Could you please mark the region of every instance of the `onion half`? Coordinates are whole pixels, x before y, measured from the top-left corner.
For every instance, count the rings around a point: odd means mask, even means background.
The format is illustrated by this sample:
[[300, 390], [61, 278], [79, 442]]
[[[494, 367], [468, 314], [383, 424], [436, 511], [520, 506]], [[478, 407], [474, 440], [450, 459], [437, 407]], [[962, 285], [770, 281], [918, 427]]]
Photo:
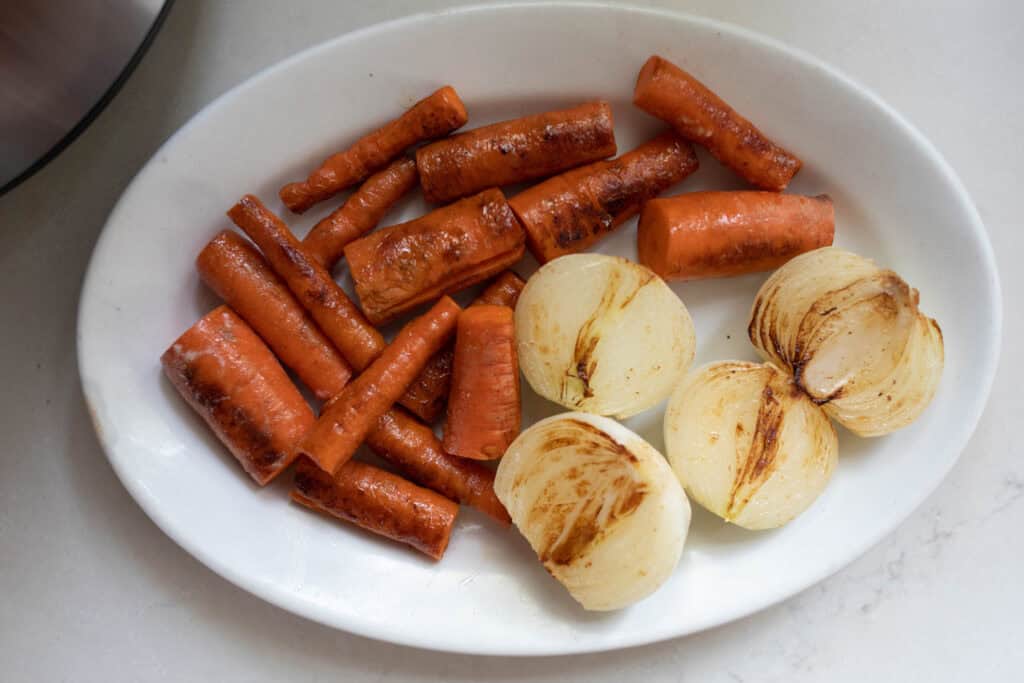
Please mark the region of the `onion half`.
[[793, 382], [787, 374], [772, 365], [727, 360], [706, 365], [691, 372], [673, 394], [666, 411], [664, 429], [668, 460], [691, 499], [727, 521], [748, 529], [766, 529], [781, 526], [805, 510], [824, 489], [837, 463], [838, 441], [834, 427], [825, 414]]
[[881, 269], [869, 260], [839, 248], [827, 247], [798, 256], [780, 268], [764, 283], [754, 302], [748, 331], [751, 341], [764, 358], [790, 370], [798, 386], [836, 420], [862, 437], [886, 434], [909, 424], [927, 407], [937, 388], [943, 368], [943, 339], [938, 324], [918, 311], [919, 294], [893, 271]]
[[531, 387], [543, 397], [570, 409], [625, 418], [651, 407], [668, 396], [692, 362], [696, 344], [693, 323], [685, 306], [660, 278], [650, 270], [625, 259], [597, 254], [575, 254], [552, 260], [531, 276], [516, 306], [515, 326], [520, 366]]
[[494, 485], [495, 492], [550, 574], [567, 588], [573, 597], [587, 610], [614, 610], [630, 605], [655, 591], [671, 574], [679, 560], [689, 527], [690, 513], [689, 501], [662, 455], [639, 436], [609, 418], [578, 412], [549, 417], [526, 429], [509, 447], [498, 468]]

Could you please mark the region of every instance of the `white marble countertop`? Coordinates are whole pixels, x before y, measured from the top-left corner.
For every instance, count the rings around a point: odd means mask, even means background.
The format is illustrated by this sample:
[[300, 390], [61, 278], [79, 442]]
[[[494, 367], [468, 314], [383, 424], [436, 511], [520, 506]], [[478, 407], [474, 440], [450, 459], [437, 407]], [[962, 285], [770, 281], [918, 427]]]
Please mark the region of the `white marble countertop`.
[[657, 3], [739, 24], [815, 53], [878, 93], [919, 127], [951, 162], [973, 196], [995, 246], [1007, 309], [1001, 366], [988, 408], [961, 461], [934, 495], [889, 538], [831, 579], [764, 613], [696, 636], [614, 653], [560, 658], [519, 660], [461, 657], [402, 648], [340, 633], [288, 614], [236, 588], [209, 571], [162, 534], [121, 487], [96, 443], [79, 388], [73, 343], [79, 288], [93, 244], [120, 192], [163, 140], [208, 102], [252, 74], [302, 48], [365, 25], [451, 2], [220, 1], [178, 0], [149, 53], [110, 107], [61, 157], [0, 201], [0, 375], [5, 383], [0, 399], [0, 681], [342, 680], [347, 681], [491, 680], [574, 681], [861, 681], [1020, 680], [1024, 666], [1024, 591], [1021, 580], [1024, 561], [1024, 448], [1011, 431], [1024, 415], [1021, 298], [1024, 294], [1024, 227], [1014, 202], [1024, 175], [1024, 4], [1007, 2], [750, 2], [714, 0]]

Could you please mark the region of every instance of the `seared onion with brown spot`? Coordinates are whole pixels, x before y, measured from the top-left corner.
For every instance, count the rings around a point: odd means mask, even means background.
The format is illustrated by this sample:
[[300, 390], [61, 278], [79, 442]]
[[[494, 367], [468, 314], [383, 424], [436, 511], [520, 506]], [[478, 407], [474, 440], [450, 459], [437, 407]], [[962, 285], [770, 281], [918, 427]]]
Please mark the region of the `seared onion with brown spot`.
[[690, 512], [688, 500], [662, 455], [640, 437], [611, 419], [584, 413], [566, 413], [540, 421], [522, 433], [509, 447], [499, 465], [494, 485], [495, 492], [548, 571], [555, 577], [586, 610], [610, 610], [622, 608], [651, 594], [666, 580], [678, 563], [689, 526]]
[[671, 396], [665, 416], [664, 429], [668, 460], [689, 495], [698, 503], [725, 520], [747, 529], [765, 529], [779, 527], [803, 512], [825, 488], [837, 461], [837, 433], [826, 415], [800, 390], [786, 373], [772, 365], [735, 361], [711, 363], [690, 373]]
[[919, 294], [894, 272], [880, 268], [869, 260], [842, 249], [827, 247], [796, 257], [774, 273], [761, 288], [753, 306], [749, 328], [750, 339], [764, 358], [790, 370], [798, 386], [835, 419], [860, 436], [879, 436], [908, 425], [918, 417], [932, 399], [943, 369], [943, 340], [937, 323], [918, 311]]
[[696, 344], [693, 323], [685, 306], [659, 277], [647, 268], [621, 258], [597, 254], [579, 254], [560, 257], [546, 264], [531, 277], [517, 302], [515, 322], [520, 367], [535, 393], [570, 409], [618, 417], [632, 416], [664, 400], [684, 375], [693, 358]]

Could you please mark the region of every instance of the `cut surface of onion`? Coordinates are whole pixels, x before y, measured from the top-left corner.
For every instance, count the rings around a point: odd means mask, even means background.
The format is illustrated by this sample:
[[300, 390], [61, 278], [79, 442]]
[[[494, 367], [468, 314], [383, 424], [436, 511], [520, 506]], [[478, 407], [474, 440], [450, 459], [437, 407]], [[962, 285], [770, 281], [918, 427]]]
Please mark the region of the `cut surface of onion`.
[[624, 418], [639, 413], [667, 397], [692, 362], [696, 345], [693, 324], [686, 307], [661, 279], [650, 270], [625, 259], [597, 254], [578, 254], [560, 257], [543, 266], [530, 278], [516, 306], [515, 325], [520, 365], [529, 384], [539, 395], [570, 409]]
[[943, 368], [943, 340], [937, 323], [918, 311], [919, 294], [894, 272], [880, 268], [869, 260], [839, 248], [827, 247], [796, 257], [776, 271], [762, 287], [754, 301], [748, 332], [753, 343], [763, 357], [790, 371], [801, 388], [832, 417], [861, 436], [880, 436], [910, 424], [927, 407], [937, 388]]
[[664, 429], [668, 460], [688, 494], [696, 502], [726, 520], [747, 529], [765, 529], [779, 527], [803, 512], [823, 491], [837, 463], [838, 443], [836, 432], [828, 417], [795, 385], [787, 373], [772, 365], [737, 361], [727, 361], [708, 364], [692, 371], [673, 393], [665, 415]]
[[651, 594], [668, 578], [678, 563], [689, 527], [690, 507], [685, 494], [663, 456], [639, 436], [610, 418], [575, 411], [547, 418], [526, 429], [509, 447], [498, 468], [494, 486], [496, 494], [549, 573], [566, 587], [572, 596], [587, 610], [610, 610], [623, 608]]

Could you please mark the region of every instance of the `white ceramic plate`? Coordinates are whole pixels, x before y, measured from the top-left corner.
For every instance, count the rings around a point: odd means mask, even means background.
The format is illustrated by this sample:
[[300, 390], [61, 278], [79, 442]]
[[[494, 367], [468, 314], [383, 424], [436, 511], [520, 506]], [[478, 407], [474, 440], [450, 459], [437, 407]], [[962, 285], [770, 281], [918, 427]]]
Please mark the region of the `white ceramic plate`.
[[[246, 82], [207, 107], [165, 144], [125, 191], [96, 247], [82, 295], [79, 324], [79, 357], [83, 386], [101, 440], [123, 484], [163, 530], [214, 571], [276, 605], [330, 625], [371, 637], [441, 650], [524, 655], [606, 650], [695, 632], [751, 613], [808, 587], [851, 561], [900, 523], [943, 478], [965, 444], [983, 408], [998, 356], [1001, 310], [993, 255], [977, 213], [951, 169], [919, 133], [874, 96], [808, 55], [734, 27], [665, 12], [598, 6], [496, 6], [418, 16], [360, 31], [304, 52]], [[585, 614], [543, 570], [521, 537], [464, 508], [445, 559], [437, 565], [404, 548], [289, 504], [284, 481], [262, 491], [253, 485], [162, 377], [157, 358], [170, 342], [216, 303], [194, 272], [193, 259], [207, 239], [228, 224], [223, 212], [244, 193], [253, 191], [286, 217], [275, 193], [282, 183], [300, 177], [322, 158], [446, 82], [454, 84], [468, 105], [471, 126], [602, 97], [612, 102], [620, 150], [627, 150], [663, 127], [629, 104], [636, 72], [649, 54], [660, 53], [690, 70], [806, 163], [789, 191], [832, 194], [837, 206], [837, 242], [895, 269], [922, 292], [922, 309], [938, 319], [946, 335], [946, 373], [934, 403], [914, 426], [889, 437], [867, 441], [843, 434], [840, 467], [825, 494], [801, 517], [780, 531], [749, 534], [697, 510], [679, 570], [655, 596], [617, 614]], [[755, 357], [745, 335], [749, 305], [764, 275], [677, 285], [695, 320], [699, 343], [697, 361]], [[741, 187], [733, 175], [703, 154], [701, 170], [678, 190]], [[599, 247], [603, 251], [635, 257], [635, 221]], [[628, 422], [661, 449], [661, 407]], [[416, 198], [388, 217], [394, 223], [420, 214], [426, 207]], [[527, 422], [558, 410], [534, 397], [527, 402]], [[322, 205], [291, 225], [302, 234], [331, 207]]]

